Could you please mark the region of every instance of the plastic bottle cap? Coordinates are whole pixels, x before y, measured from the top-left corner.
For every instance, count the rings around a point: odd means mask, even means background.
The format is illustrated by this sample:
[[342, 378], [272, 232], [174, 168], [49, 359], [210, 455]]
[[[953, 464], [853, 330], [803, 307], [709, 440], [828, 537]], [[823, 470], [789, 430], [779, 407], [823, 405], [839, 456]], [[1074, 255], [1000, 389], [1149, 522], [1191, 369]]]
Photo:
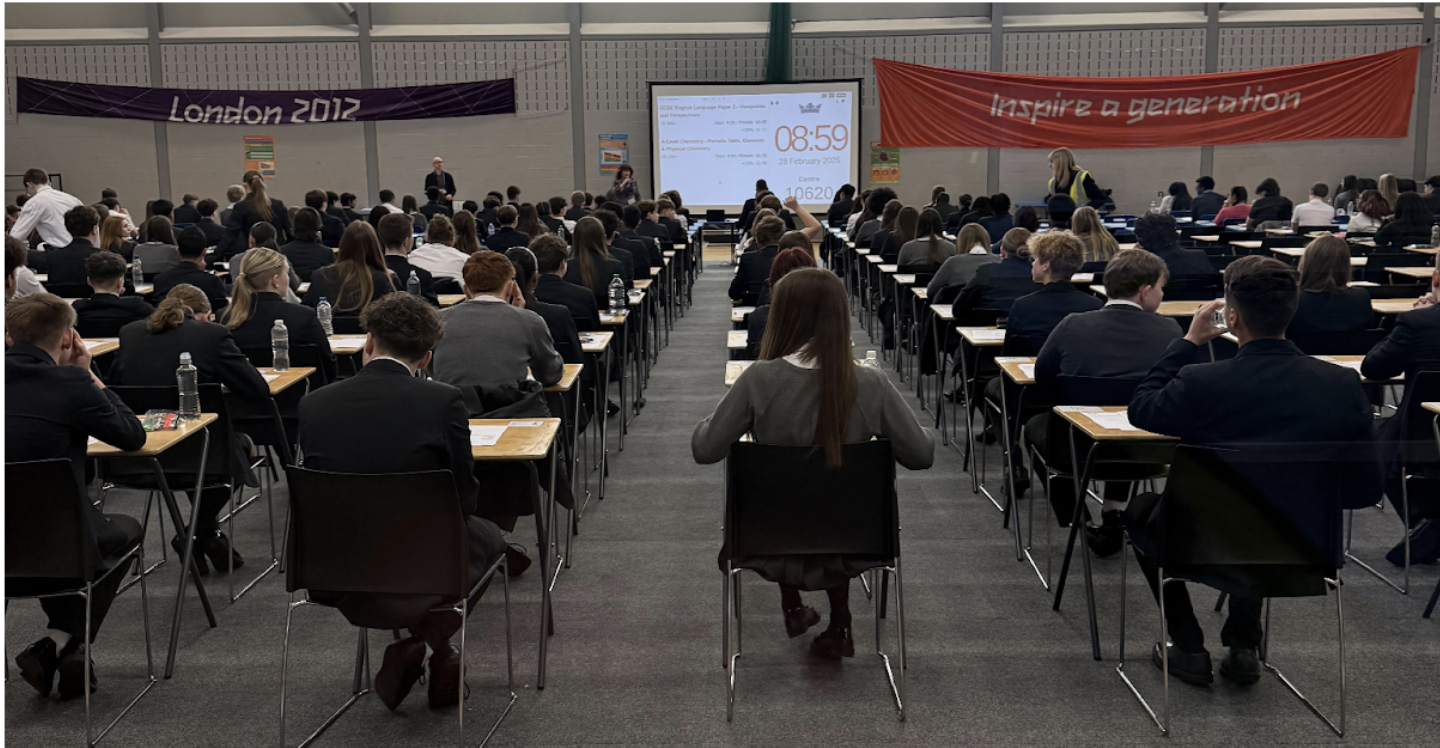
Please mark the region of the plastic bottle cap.
[[180, 355], [180, 360], [182, 364], [191, 362], [191, 354], [188, 352], [182, 352]]

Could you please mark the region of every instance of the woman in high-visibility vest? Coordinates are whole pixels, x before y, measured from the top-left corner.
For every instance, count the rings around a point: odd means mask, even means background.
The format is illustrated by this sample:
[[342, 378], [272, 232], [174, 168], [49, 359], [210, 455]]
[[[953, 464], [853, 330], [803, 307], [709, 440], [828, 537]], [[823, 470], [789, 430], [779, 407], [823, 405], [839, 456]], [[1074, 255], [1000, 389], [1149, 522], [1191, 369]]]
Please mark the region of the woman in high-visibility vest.
[[1065, 147], [1052, 151], [1049, 155], [1049, 162], [1053, 175], [1048, 184], [1047, 196], [1058, 195], [1068, 195], [1077, 207], [1087, 205], [1098, 209], [1106, 203], [1106, 195], [1099, 189], [1090, 173], [1077, 166], [1072, 152]]

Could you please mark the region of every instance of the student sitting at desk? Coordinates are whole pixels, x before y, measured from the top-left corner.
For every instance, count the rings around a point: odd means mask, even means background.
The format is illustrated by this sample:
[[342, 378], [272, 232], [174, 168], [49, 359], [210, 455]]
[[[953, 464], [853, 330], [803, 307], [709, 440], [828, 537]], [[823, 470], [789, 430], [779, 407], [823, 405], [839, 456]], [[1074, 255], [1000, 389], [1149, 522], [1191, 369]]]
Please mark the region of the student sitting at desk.
[[1104, 226], [1097, 211], [1089, 206], [1082, 206], [1075, 211], [1071, 219], [1071, 230], [1080, 240], [1085, 248], [1085, 265], [1081, 267], [1090, 272], [1104, 272], [1105, 264], [1120, 251], [1118, 243], [1113, 236]]
[[154, 307], [138, 296], [123, 296], [126, 277], [125, 261], [120, 255], [102, 250], [91, 254], [85, 261], [87, 282], [94, 291], [90, 298], [76, 300], [73, 305], [76, 313], [76, 327], [82, 336], [94, 338], [117, 337], [120, 329], [127, 324], [147, 317], [154, 312]]
[[1033, 281], [1029, 248], [1024, 245], [1011, 248], [1002, 243], [1000, 254], [1001, 259], [999, 263], [981, 265], [975, 272], [975, 276], [963, 289], [952, 305], [952, 311], [959, 325], [971, 310], [994, 310], [1006, 313], [1017, 298], [1039, 289], [1039, 284]]
[[[424, 243], [408, 252], [408, 264], [427, 271], [435, 279], [445, 278], [459, 282], [463, 279], [463, 266], [470, 255], [454, 248], [457, 238], [456, 230], [450, 219], [442, 215], [437, 215], [429, 221], [424, 237]], [[406, 227], [413, 239], [413, 231], [407, 222]], [[392, 229], [392, 233], [399, 235], [399, 229]], [[379, 222], [383, 220], [383, 215], [376, 223], [378, 232]]]
[[230, 303], [221, 316], [221, 320], [230, 331], [240, 349], [263, 350], [272, 348], [272, 333], [276, 320], [283, 320], [287, 329], [289, 349], [293, 355], [299, 346], [313, 346], [319, 357], [318, 364], [325, 382], [334, 382], [337, 376], [336, 359], [315, 310], [305, 305], [287, 303], [283, 295], [289, 273], [287, 260], [281, 253], [259, 246], [244, 253]]
[[1385, 217], [1390, 214], [1391, 208], [1379, 191], [1371, 189], [1362, 191], [1346, 226], [1346, 236], [1359, 235], [1376, 232], [1383, 224]]
[[[1176, 320], [1156, 314], [1163, 297], [1167, 271], [1163, 261], [1145, 250], [1133, 249], [1120, 252], [1111, 259], [1104, 278], [1109, 301], [1099, 310], [1072, 314], [1061, 320], [1042, 345], [1034, 368], [1036, 387], [1041, 392], [1052, 391], [1057, 376], [1137, 379], [1147, 374], [1172, 342], [1184, 334]], [[1128, 496], [1128, 483], [1106, 483], [1101, 527], [1087, 527], [1088, 546], [1100, 557], [1108, 557], [1121, 549], [1123, 542], [1121, 514]], [[1026, 424], [1026, 440], [1044, 455], [1047, 466], [1070, 468], [1069, 450], [1048, 451], [1047, 433], [1054, 418], [1049, 412], [1032, 417]], [[1066, 476], [1051, 483], [1047, 492], [1060, 524], [1067, 527], [1074, 514], [1073, 482]], [[1043, 468], [1036, 463], [1037, 478], [1045, 480]]]
[[[301, 303], [316, 309], [321, 298], [325, 298], [331, 304], [334, 316], [356, 316], [375, 299], [396, 291], [396, 284], [383, 260], [383, 255], [375, 230], [365, 223], [355, 222], [346, 227], [340, 243], [337, 262], [333, 265], [316, 270], [310, 278], [311, 285]], [[448, 220], [438, 216], [436, 220]]]
[[770, 303], [770, 297], [776, 284], [791, 271], [808, 267], [817, 267], [808, 246], [803, 249], [796, 247], [782, 249], [771, 266], [771, 275], [766, 290], [762, 295], [762, 302], [747, 317], [747, 344], [748, 358], [755, 358], [758, 354], [767, 325]]
[[[84, 487], [87, 437], [93, 437], [122, 450], [139, 450], [146, 442], [146, 433], [133, 412], [91, 372], [91, 354], [74, 328], [75, 314], [68, 302], [44, 292], [15, 300], [5, 306], [5, 332], [9, 346], [5, 354], [5, 459], [7, 463], [63, 458], [70, 462], [76, 492]], [[42, 598], [38, 602], [48, 618], [46, 635], [15, 657], [22, 678], [46, 698], [50, 695], [58, 671], [60, 697], [68, 699], [86, 694], [84, 667], [88, 655], [84, 642], [87, 605], [90, 609], [89, 635], [94, 638], [127, 574], [118, 571], [94, 587], [88, 600], [73, 596]], [[129, 550], [142, 537], [142, 524], [127, 516], [103, 513], [85, 501], [85, 512], [98, 560]], [[6, 578], [7, 595], [31, 595], [80, 586], [89, 580]], [[90, 691], [94, 691], [95, 677], [92, 665]]]
[[413, 240], [413, 235], [410, 222], [403, 216], [396, 213], [381, 217], [377, 231], [377, 238], [383, 247], [385, 266], [392, 273], [398, 289], [409, 291], [409, 279], [413, 273], [419, 284], [419, 295], [434, 306], [439, 306], [438, 298], [434, 287], [435, 279], [429, 271], [410, 262], [409, 255]]
[[1052, 231], [1031, 236], [1027, 246], [1032, 260], [1031, 271], [1033, 281], [1044, 285], [1032, 293], [1017, 298], [1011, 306], [1006, 336], [1024, 339], [1029, 345], [1031, 353], [1037, 352], [1056, 325], [1070, 314], [1092, 311], [1103, 307], [1103, 302], [1092, 294], [1081, 290], [1071, 281], [1071, 277], [1083, 263], [1084, 246], [1075, 235], [1067, 231]]
[[[1179, 438], [1182, 444], [1241, 447], [1246, 444], [1340, 446], [1359, 458], [1344, 474], [1350, 482], [1342, 492], [1349, 507], [1373, 504], [1380, 489], [1379, 463], [1372, 459], [1372, 409], [1356, 372], [1305, 355], [1283, 336], [1299, 302], [1296, 271], [1275, 259], [1247, 255], [1228, 265], [1223, 310], [1228, 330], [1239, 338], [1240, 351], [1232, 359], [1210, 363], [1207, 344], [1225, 331], [1213, 325], [1212, 316], [1223, 304], [1216, 300], [1200, 306], [1185, 337], [1174, 342], [1139, 386], [1128, 408], [1129, 421], [1141, 429]], [[1164, 587], [1164, 609], [1173, 645], [1169, 658], [1170, 672], [1186, 683], [1201, 685], [1213, 682], [1210, 659], [1184, 583], [1176, 582]], [[1229, 651], [1220, 668], [1221, 675], [1239, 684], [1252, 684], [1261, 676], [1257, 649], [1262, 640], [1262, 599], [1231, 591], [1228, 617], [1220, 638]], [[1158, 597], [1155, 536], [1160, 496], [1148, 492], [1132, 499], [1124, 517], [1140, 566]], [[1203, 584], [1215, 579], [1203, 565], [1187, 576]], [[1160, 666], [1162, 641], [1154, 646], [1152, 661]]]
[[[593, 215], [577, 220], [573, 246], [573, 254], [565, 270], [564, 281], [589, 289], [596, 301], [598, 308], [608, 308], [609, 300], [608, 296], [610, 283], [617, 276], [624, 280], [622, 263], [610, 255], [607, 248], [607, 236], [602, 221]], [[626, 284], [627, 291], [631, 284]]]
[[778, 218], [771, 216], [757, 218], [752, 234], [755, 240], [755, 245], [761, 249], [742, 255], [739, 267], [730, 285], [728, 294], [730, 299], [743, 302], [748, 300], [752, 306], [757, 300], [760, 290], [768, 280], [772, 262], [778, 251], [777, 243], [785, 232], [784, 223]]
[[[577, 327], [567, 308], [562, 305], [542, 302], [533, 295], [539, 279], [538, 261], [532, 248], [517, 247], [509, 249], [505, 254], [515, 268], [515, 282], [523, 297], [525, 309], [536, 313], [544, 320], [556, 350], [561, 356], [565, 364], [580, 364], [584, 361], [582, 348]], [[534, 238], [531, 243], [532, 247], [549, 245], [563, 252], [566, 248], [564, 241], [553, 233]]]
[[542, 302], [565, 307], [574, 321], [578, 332], [592, 332], [600, 329], [600, 324], [597, 298], [590, 289], [566, 281], [568, 250], [563, 241], [532, 242], [532, 250], [535, 255], [539, 276], [534, 289], [534, 296]]
[[936, 299], [944, 288], [970, 284], [980, 266], [1000, 262], [1006, 252], [1013, 254], [1029, 240], [1031, 233], [1024, 229], [1011, 229], [1001, 240], [1002, 254], [992, 254], [989, 249], [988, 232], [978, 224], [969, 224], [961, 229], [955, 244], [956, 253], [944, 261], [927, 286], [927, 298]]
[[937, 272], [940, 266], [951, 257], [955, 255], [956, 246], [943, 237], [943, 229], [939, 213], [930, 208], [919, 214], [913, 238], [909, 241], [902, 244], [896, 261], [899, 267], [908, 269], [921, 267], [928, 268], [928, 272]]
[[1374, 237], [1376, 245], [1382, 247], [1390, 246], [1399, 247], [1413, 245], [1430, 246], [1434, 224], [1434, 217], [1421, 196], [1413, 192], [1407, 192], [1400, 195], [1394, 207], [1394, 216], [1377, 231]]
[[1178, 241], [1175, 218], [1165, 214], [1148, 213], [1136, 221], [1134, 229], [1139, 247], [1158, 255], [1166, 264], [1170, 280], [1170, 296], [1176, 300], [1211, 300], [1218, 291], [1221, 279], [1204, 251], [1180, 248]]
[[1299, 262], [1299, 299], [1297, 311], [1286, 332], [1297, 334], [1361, 331], [1372, 328], [1374, 315], [1369, 294], [1364, 289], [1347, 287], [1352, 273], [1350, 248], [1344, 239], [1328, 234], [1313, 240], [1307, 245]]
[[[300, 446], [302, 466], [314, 470], [367, 474], [449, 470], [465, 521], [469, 548], [467, 572], [471, 587], [507, 549], [497, 526], [474, 515], [480, 487], [474, 473], [466, 406], [455, 387], [415, 376], [429, 364], [432, 350], [445, 333], [438, 311], [408, 294], [392, 294], [376, 300], [361, 315], [367, 338], [363, 354], [364, 368], [355, 376], [307, 395], [300, 403]], [[449, 642], [464, 622], [451, 612], [431, 613], [431, 609], [453, 602], [436, 596], [404, 595], [367, 595], [311, 591], [312, 599], [338, 608], [354, 625], [390, 627], [402, 619], [411, 636], [388, 646], [374, 688], [389, 710], [395, 711], [422, 675], [428, 646], [430, 650], [428, 688], [431, 708], [454, 706], [459, 699], [459, 651]], [[483, 588], [469, 604], [473, 612]]]
[[206, 269], [204, 257], [206, 252], [205, 237], [201, 229], [191, 226], [181, 231], [177, 239], [180, 263], [155, 277], [151, 294], [152, 300], [161, 300], [177, 285], [186, 284], [196, 287], [205, 293], [212, 308], [221, 309], [229, 303], [228, 296], [224, 281]]
[[335, 245], [328, 245], [321, 242], [322, 214], [312, 207], [304, 207], [297, 211], [293, 222], [294, 240], [279, 249], [301, 278], [310, 278], [316, 270], [335, 264], [336, 254], [331, 246], [338, 246], [338, 241], [343, 234], [343, 227], [338, 227], [339, 220], [329, 217], [336, 225]]
[[[839, 466], [842, 446], [881, 437], [890, 439], [897, 462], [910, 469], [930, 468], [934, 455], [932, 434], [920, 425], [909, 405], [881, 370], [857, 365], [853, 358], [847, 291], [836, 275], [824, 269], [804, 268], [789, 273], [775, 286], [772, 312], [758, 362], [744, 371], [710, 416], [698, 423], [691, 440], [696, 463], [713, 465], [727, 457], [731, 445], [750, 432], [759, 444], [819, 446], [831, 466]], [[850, 580], [871, 564], [860, 559], [836, 555], [766, 557], [744, 561], [760, 563], [759, 575], [780, 585], [786, 632], [795, 639], [820, 621], [818, 613], [801, 602], [800, 590], [825, 590], [830, 600], [830, 627], [811, 642], [811, 653], [830, 659], [855, 656], [848, 597]], [[723, 571], [730, 552], [722, 547], [719, 562]]]

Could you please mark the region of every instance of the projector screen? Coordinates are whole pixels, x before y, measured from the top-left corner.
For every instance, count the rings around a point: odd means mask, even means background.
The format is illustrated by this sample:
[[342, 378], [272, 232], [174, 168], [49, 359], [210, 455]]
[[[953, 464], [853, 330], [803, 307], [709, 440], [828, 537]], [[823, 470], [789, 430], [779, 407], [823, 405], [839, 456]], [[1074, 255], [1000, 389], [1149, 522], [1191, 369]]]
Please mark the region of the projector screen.
[[811, 212], [828, 207], [841, 184], [858, 185], [860, 137], [860, 80], [774, 84], [650, 84], [653, 196], [672, 189], [679, 191], [686, 208], [696, 210], [718, 208], [737, 213], [755, 194], [755, 180], [766, 179], [769, 189], [782, 199], [793, 195]]

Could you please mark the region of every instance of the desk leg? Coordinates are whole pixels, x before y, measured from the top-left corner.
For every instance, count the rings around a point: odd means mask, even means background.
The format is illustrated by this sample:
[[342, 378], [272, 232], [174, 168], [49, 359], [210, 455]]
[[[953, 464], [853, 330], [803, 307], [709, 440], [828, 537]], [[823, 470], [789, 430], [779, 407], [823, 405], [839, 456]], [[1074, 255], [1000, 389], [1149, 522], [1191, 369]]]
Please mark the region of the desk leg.
[[1018, 518], [1018, 498], [1015, 478], [1016, 456], [1010, 426], [1010, 415], [1008, 411], [1008, 398], [1007, 377], [1003, 371], [1000, 374], [1001, 436], [1002, 468], [1005, 472], [1002, 482], [1007, 494], [1002, 514], [1002, 528], [1010, 526], [1013, 519], [1016, 555], [1017, 561], [1023, 560]]
[[571, 467], [572, 501], [576, 503], [568, 513], [565, 552], [565, 566], [571, 568], [571, 541], [574, 535], [578, 534], [578, 523], [577, 518], [580, 510], [581, 492], [579, 486], [579, 476], [581, 469], [581, 447], [579, 429], [579, 421], [581, 417], [582, 383], [577, 379], [572, 393], [574, 405], [571, 427]]
[[620, 337], [621, 349], [620, 411], [619, 416], [620, 425], [618, 451], [624, 451], [624, 438], [627, 432], [629, 415], [628, 387], [629, 381], [629, 362], [628, 339], [629, 315], [619, 327], [618, 337]]
[[[1052, 610], [1059, 611], [1069, 567], [1076, 545], [1084, 514], [1083, 509], [1086, 496], [1084, 489], [1088, 482], [1098, 443], [1091, 446], [1082, 470], [1075, 468], [1078, 464], [1074, 426], [1070, 425], [1069, 439], [1075, 496], [1075, 507], [1065, 554], [1055, 590], [1055, 597]], [[1087, 546], [1079, 550], [1082, 562], [1093, 659], [1102, 660], [1098, 636], [1098, 625], [1096, 616], [1091, 563]]]
[[[191, 573], [211, 627], [217, 626], [198, 572], [193, 565], [194, 543], [194, 526], [197, 519], [205, 473], [210, 438], [208, 428], [203, 430], [203, 439], [189, 523], [183, 524], [175, 517], [177, 528], [182, 528], [186, 538], [172, 621], [172, 628], [165, 672], [165, 679], [172, 678], [185, 600], [185, 573]], [[161, 473], [160, 481], [164, 482], [163, 473], [156, 459], [156, 470]], [[174, 505], [173, 495], [169, 491], [167, 482], [164, 491], [171, 495], [170, 502]]]
[[543, 690], [545, 686], [548, 640], [553, 631], [553, 615], [551, 609], [551, 593], [550, 588], [553, 582], [548, 572], [552, 550], [549, 536], [546, 530], [546, 514], [551, 519], [549, 525], [553, 528], [554, 502], [554, 492], [556, 484], [556, 469], [558, 456], [555, 449], [555, 444], [553, 440], [550, 447], [550, 465], [549, 488], [547, 506], [544, 510], [537, 512], [537, 523], [542, 551], [540, 556], [542, 593], [537, 690]]

